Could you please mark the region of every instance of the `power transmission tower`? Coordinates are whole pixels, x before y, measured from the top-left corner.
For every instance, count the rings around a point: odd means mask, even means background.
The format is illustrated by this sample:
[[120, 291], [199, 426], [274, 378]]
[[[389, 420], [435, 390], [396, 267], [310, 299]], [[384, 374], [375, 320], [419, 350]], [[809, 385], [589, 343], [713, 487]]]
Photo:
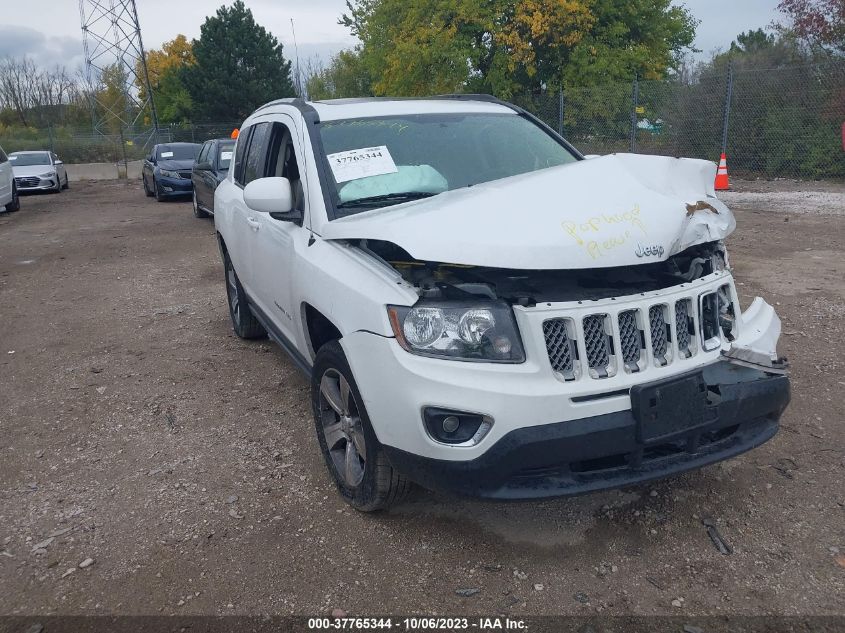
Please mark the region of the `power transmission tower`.
[[158, 122], [140, 29], [135, 0], [78, 0], [85, 58], [85, 76], [95, 133], [108, 134], [117, 131], [122, 135], [125, 128], [133, 128], [148, 110], [153, 127], [152, 137], [156, 138], [158, 134]]

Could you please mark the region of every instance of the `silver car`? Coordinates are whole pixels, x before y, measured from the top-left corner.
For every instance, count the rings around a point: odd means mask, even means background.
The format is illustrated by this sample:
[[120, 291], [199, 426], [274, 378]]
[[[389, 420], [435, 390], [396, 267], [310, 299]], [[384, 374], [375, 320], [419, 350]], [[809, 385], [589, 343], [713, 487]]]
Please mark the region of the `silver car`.
[[57, 193], [68, 188], [68, 178], [66, 169], [61, 160], [52, 151], [22, 151], [10, 154], [9, 159], [12, 165], [16, 187], [19, 192], [30, 191], [52, 191]]

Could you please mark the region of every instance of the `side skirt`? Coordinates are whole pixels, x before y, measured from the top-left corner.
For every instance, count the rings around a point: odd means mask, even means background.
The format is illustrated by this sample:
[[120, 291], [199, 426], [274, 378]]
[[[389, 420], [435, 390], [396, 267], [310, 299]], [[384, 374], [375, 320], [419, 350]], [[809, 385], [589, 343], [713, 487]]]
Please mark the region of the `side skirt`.
[[294, 344], [277, 328], [271, 319], [247, 297], [249, 307], [256, 318], [266, 330], [269, 337], [287, 353], [301, 372], [310, 379], [312, 374], [312, 365], [296, 348]]

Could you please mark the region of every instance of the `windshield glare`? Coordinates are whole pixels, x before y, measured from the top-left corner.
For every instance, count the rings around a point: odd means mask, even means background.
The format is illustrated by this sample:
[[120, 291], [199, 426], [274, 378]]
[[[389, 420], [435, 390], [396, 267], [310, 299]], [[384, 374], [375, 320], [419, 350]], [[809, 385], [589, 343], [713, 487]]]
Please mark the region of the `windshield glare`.
[[39, 152], [37, 153], [14, 153], [9, 156], [12, 165], [17, 167], [24, 166], [47, 165], [52, 165], [49, 154], [45, 152]]
[[198, 154], [201, 147], [199, 144], [188, 144], [186, 145], [163, 145], [158, 147], [157, 154], [157, 160], [194, 160]]
[[517, 114], [472, 113], [468, 114], [429, 114], [329, 121], [319, 124], [323, 145], [331, 170], [339, 216], [395, 204], [452, 190], [577, 161], [573, 154], [536, 124]]

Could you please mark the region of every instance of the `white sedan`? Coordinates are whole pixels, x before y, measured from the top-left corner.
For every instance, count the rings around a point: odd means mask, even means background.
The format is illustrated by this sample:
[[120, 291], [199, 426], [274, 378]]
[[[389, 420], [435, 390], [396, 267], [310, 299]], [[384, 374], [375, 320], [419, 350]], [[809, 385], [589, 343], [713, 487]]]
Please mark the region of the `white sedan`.
[[10, 154], [9, 159], [12, 165], [16, 185], [19, 192], [28, 191], [48, 191], [59, 192], [63, 189], [68, 188], [68, 178], [65, 166], [55, 153], [48, 151], [23, 151]]

